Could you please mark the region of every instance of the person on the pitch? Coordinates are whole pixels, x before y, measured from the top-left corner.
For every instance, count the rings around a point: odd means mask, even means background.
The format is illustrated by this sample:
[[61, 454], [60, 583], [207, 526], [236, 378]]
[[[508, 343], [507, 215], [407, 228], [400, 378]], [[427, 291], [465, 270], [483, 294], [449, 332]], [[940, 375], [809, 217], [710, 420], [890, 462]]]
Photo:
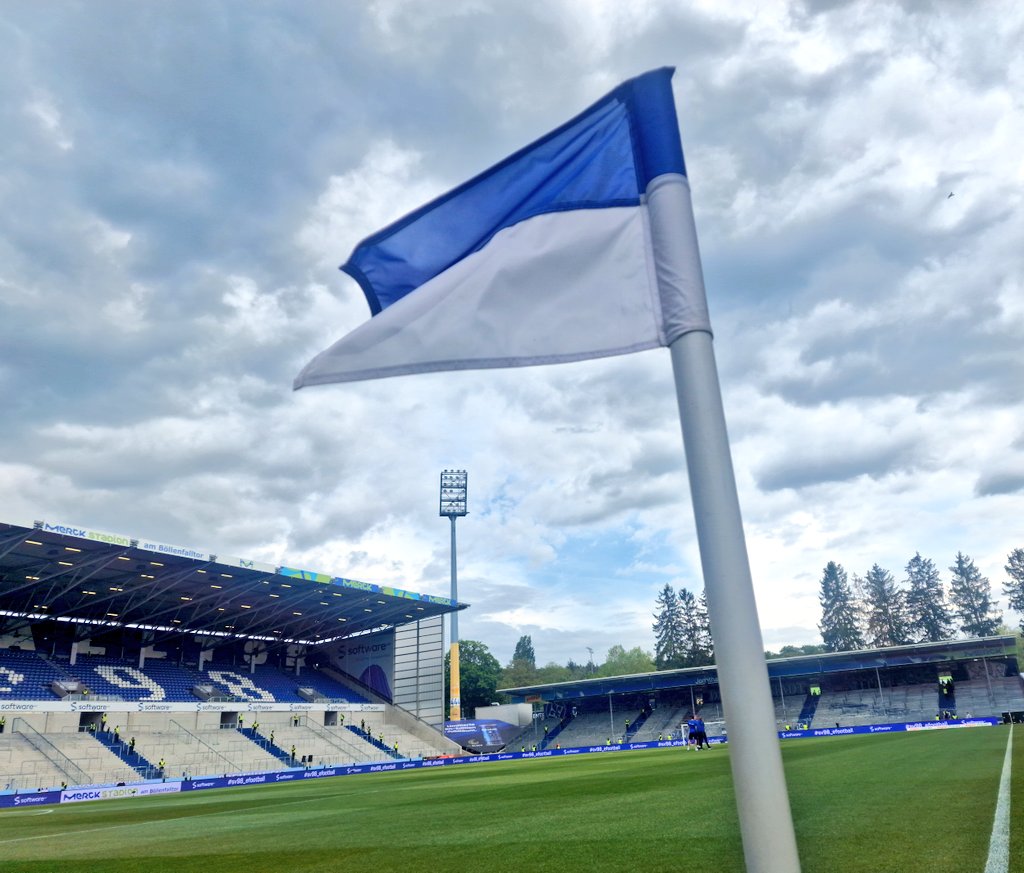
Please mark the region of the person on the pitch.
[[696, 720], [697, 736], [697, 746], [698, 750], [703, 750], [705, 747], [710, 748], [708, 741], [704, 722], [702, 717], [698, 717]]

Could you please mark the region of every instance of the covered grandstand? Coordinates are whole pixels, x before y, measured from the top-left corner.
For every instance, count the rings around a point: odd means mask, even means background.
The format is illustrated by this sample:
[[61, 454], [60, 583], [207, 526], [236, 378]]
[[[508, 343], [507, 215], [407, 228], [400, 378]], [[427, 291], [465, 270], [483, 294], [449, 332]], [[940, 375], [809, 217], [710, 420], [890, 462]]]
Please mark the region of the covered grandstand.
[[54, 522], [0, 523], [0, 791], [31, 790], [49, 787], [254, 772], [436, 756], [462, 751], [443, 735], [443, 615], [465, 607], [448, 599]]
[[[1017, 660], [1017, 637], [999, 636], [773, 659], [767, 661], [777, 728], [782, 735], [790, 731], [968, 718], [1024, 716], [1024, 683]], [[629, 742], [647, 742], [680, 736], [680, 725], [693, 713], [701, 715], [712, 734], [728, 735], [727, 714], [723, 712], [715, 666], [700, 667], [498, 689], [516, 703], [533, 705], [536, 715], [508, 745], [513, 748], [537, 744], [539, 748]]]

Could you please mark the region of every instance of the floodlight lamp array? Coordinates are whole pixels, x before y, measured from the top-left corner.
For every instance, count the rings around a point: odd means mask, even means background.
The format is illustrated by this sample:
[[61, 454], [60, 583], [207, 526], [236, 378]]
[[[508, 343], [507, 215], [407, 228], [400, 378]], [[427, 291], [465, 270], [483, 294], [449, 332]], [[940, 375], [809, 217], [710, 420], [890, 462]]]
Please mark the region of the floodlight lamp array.
[[464, 470], [443, 470], [440, 477], [440, 505], [439, 516], [460, 517], [468, 514], [467, 506], [468, 494], [468, 473]]

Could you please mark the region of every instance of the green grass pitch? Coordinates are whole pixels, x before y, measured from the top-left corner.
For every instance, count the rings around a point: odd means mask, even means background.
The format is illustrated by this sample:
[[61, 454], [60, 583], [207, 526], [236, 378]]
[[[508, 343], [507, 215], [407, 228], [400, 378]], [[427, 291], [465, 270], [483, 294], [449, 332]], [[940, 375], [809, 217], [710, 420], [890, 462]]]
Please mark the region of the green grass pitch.
[[[691, 871], [706, 873], [744, 870], [726, 748], [699, 753], [668, 749], [531, 760], [355, 776], [285, 784], [0, 812], [0, 871], [116, 873], [166, 871], [180, 873], [298, 873], [353, 871], [532, 873], [536, 871]], [[782, 747], [804, 873], [960, 873], [984, 870], [1009, 728], [1001, 727], [790, 741]], [[1024, 871], [1024, 730], [1015, 734], [1011, 815], [1011, 871]]]

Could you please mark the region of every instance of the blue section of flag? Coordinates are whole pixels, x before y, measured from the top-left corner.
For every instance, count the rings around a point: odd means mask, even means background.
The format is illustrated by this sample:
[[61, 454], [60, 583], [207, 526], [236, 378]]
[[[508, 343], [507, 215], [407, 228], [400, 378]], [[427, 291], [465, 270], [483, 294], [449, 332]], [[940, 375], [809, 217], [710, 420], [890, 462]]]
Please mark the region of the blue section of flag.
[[638, 205], [650, 179], [667, 172], [686, 174], [671, 88], [672, 68], [661, 68], [625, 82], [574, 119], [462, 185], [361, 242], [342, 269], [360, 283], [374, 316], [471, 253], [481, 250], [497, 232], [535, 216], [560, 211]]

